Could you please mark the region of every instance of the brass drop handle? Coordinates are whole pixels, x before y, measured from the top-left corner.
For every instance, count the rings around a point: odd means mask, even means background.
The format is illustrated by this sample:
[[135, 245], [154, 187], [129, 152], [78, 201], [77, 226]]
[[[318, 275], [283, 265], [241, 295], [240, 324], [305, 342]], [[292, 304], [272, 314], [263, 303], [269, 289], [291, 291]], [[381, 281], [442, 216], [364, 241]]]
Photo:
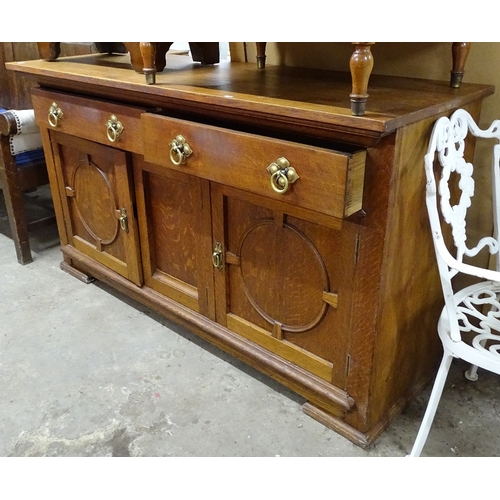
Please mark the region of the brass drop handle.
[[173, 164], [178, 166], [185, 163], [186, 159], [191, 155], [193, 151], [182, 135], [177, 135], [175, 139], [170, 143], [170, 158]]
[[56, 102], [53, 102], [49, 108], [48, 117], [48, 121], [50, 125], [50, 126], [55, 127], [54, 128], [58, 126], [60, 121], [63, 117], [64, 114], [57, 104]]
[[282, 194], [287, 192], [291, 184], [300, 178], [295, 169], [290, 166], [290, 162], [284, 157], [281, 157], [267, 167], [267, 171], [271, 174], [270, 181], [272, 189], [277, 193]]
[[212, 260], [213, 266], [219, 270], [221, 270], [223, 266], [223, 257], [222, 246], [220, 242], [216, 242], [214, 250], [212, 256]]
[[123, 131], [124, 127], [120, 121], [119, 121], [115, 115], [111, 115], [105, 125], [107, 133], [108, 140], [111, 142], [116, 142]]

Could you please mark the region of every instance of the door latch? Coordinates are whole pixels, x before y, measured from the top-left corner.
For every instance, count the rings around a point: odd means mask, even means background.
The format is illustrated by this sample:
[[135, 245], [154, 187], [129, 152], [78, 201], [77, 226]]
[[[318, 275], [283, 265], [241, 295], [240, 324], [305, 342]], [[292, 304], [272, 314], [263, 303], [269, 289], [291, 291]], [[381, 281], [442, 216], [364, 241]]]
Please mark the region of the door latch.
[[223, 257], [222, 246], [220, 242], [216, 242], [212, 257], [213, 266], [219, 270], [221, 270], [223, 266]]
[[130, 232], [129, 231], [128, 222], [127, 212], [125, 208], [121, 208], [120, 213], [119, 221], [121, 229], [126, 233]]

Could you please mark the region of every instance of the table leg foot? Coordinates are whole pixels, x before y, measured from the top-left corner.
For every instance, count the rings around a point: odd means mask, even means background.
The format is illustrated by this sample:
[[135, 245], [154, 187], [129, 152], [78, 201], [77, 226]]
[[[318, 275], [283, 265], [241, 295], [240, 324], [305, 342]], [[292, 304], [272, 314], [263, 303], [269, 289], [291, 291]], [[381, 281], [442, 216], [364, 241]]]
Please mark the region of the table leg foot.
[[369, 96], [367, 91], [369, 79], [373, 68], [373, 57], [371, 51], [371, 46], [375, 42], [354, 42], [355, 50], [350, 59], [350, 66], [352, 81], [352, 93], [350, 94], [351, 104], [351, 113], [356, 116], [361, 116], [365, 113], [367, 100]]
[[256, 57], [257, 61], [257, 65], [258, 69], [264, 69], [265, 67], [266, 55], [266, 46], [267, 42], [256, 42], [256, 49], [257, 53]]
[[145, 75], [147, 85], [156, 84], [156, 66], [155, 62], [156, 56], [156, 44], [152, 42], [140, 42], [140, 51], [142, 56], [143, 62], [143, 72]]
[[454, 42], [452, 45], [452, 54], [453, 64], [451, 73], [450, 84], [451, 88], [459, 88], [463, 80], [465, 64], [470, 50], [471, 44], [470, 42]]

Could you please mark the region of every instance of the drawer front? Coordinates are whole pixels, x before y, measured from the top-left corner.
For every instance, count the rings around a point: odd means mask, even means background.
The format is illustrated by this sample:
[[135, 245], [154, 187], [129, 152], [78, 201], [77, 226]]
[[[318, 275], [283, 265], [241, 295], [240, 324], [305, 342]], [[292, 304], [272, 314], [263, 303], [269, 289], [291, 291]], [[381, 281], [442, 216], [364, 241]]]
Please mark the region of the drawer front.
[[33, 105], [38, 126], [51, 129], [106, 145], [115, 147], [123, 150], [143, 154], [143, 149], [140, 124], [140, 116], [145, 110], [131, 106], [125, 106], [93, 99], [88, 99], [62, 93], [33, 89], [32, 94]]
[[[362, 208], [362, 201], [366, 151], [354, 153], [344, 153], [291, 142], [264, 137], [162, 116], [155, 114], [146, 113], [141, 116], [144, 144], [144, 155], [146, 161], [175, 169], [213, 181], [339, 218], [348, 217]], [[180, 135], [186, 142], [175, 140]]]

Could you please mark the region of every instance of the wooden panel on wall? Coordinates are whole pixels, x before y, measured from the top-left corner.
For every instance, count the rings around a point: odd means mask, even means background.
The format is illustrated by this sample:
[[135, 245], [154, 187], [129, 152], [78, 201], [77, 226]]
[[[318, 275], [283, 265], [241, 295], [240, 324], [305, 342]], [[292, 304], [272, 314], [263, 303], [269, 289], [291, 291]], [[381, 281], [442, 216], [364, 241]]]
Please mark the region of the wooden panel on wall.
[[[32, 108], [30, 94], [30, 90], [34, 85], [34, 81], [26, 76], [19, 73], [14, 73], [6, 70], [5, 63], [12, 61], [22, 61], [40, 59], [36, 42], [2, 42], [0, 45], [0, 107], [14, 109], [25, 109]], [[75, 55], [80, 55], [97, 52], [94, 46], [91, 42], [84, 42], [78, 43], [61, 43], [61, 57]]]

